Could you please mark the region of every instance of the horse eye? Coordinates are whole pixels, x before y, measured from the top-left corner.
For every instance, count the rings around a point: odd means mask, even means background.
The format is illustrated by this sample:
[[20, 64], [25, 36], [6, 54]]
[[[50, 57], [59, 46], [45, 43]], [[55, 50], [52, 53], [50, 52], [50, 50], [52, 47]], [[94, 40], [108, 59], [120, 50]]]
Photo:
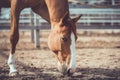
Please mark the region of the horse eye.
[[62, 37], [61, 39], [63, 42], [67, 42], [67, 38], [66, 37]]

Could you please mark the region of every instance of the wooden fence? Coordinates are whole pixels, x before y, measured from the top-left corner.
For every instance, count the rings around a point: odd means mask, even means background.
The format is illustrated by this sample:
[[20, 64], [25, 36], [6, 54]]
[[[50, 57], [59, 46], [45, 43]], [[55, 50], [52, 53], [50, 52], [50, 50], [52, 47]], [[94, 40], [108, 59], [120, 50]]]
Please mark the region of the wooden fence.
[[[88, 8], [90, 9], [83, 8], [79, 8], [73, 9], [74, 8], [70, 9], [71, 18], [72, 17], [74, 17], [81, 14], [83, 15], [79, 21], [78, 20], [77, 27], [79, 29], [120, 29], [120, 9], [106, 8], [102, 9], [104, 8]], [[49, 24], [43, 19], [37, 15], [30, 11], [32, 10], [29, 9], [27, 10], [23, 10], [22, 14], [21, 12], [20, 21], [20, 29], [27, 30], [31, 30], [31, 39], [34, 43], [35, 41], [35, 47], [39, 47], [39, 30], [42, 29], [50, 29]], [[10, 17], [6, 18], [8, 19], [2, 18], [0, 16], [0, 30], [7, 29], [9, 29], [10, 21]]]

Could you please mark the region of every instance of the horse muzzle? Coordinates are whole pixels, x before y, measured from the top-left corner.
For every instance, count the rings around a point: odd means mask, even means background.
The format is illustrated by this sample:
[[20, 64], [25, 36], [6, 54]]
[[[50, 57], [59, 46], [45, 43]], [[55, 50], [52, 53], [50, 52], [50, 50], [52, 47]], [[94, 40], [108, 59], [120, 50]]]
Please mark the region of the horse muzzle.
[[68, 64], [67, 66], [65, 62], [61, 64], [58, 62], [58, 69], [63, 75], [67, 75], [70, 76], [75, 72], [75, 68], [69, 68]]

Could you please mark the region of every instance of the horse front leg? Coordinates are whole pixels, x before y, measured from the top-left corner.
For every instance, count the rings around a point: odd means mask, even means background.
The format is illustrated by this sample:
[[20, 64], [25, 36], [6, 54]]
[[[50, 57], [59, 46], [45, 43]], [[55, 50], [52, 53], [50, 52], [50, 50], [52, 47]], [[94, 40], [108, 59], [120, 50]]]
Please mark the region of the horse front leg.
[[18, 72], [16, 68], [15, 61], [15, 56], [14, 56], [17, 43], [19, 39], [19, 34], [18, 25], [19, 21], [20, 9], [18, 5], [18, 1], [17, 3], [18, 0], [11, 0], [14, 1], [10, 3], [12, 4], [11, 7], [11, 21], [10, 34], [10, 46], [11, 44], [10, 48], [10, 52], [8, 60], [8, 64], [10, 68], [10, 70], [9, 75], [11, 76], [15, 76], [19, 73]]

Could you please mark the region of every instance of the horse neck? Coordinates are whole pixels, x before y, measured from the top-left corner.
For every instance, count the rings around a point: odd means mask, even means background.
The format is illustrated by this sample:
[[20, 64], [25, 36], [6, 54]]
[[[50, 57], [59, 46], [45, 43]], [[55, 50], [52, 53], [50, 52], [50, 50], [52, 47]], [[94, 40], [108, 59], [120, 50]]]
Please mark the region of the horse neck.
[[[48, 9], [51, 23], [55, 22], [59, 22], [61, 18], [65, 15], [66, 12], [69, 12], [69, 9], [68, 0], [46, 0], [46, 2]], [[68, 16], [69, 18], [69, 15]]]

